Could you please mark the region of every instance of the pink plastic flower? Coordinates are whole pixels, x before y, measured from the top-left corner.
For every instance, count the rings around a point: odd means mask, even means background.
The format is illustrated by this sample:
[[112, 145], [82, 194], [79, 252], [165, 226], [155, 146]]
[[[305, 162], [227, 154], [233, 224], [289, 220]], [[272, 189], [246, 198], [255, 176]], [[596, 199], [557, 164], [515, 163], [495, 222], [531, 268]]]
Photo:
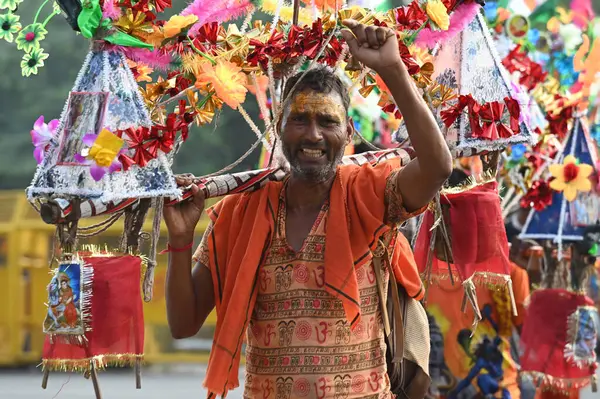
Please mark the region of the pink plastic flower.
[[118, 156], [126, 150], [124, 149], [118, 151], [116, 156], [112, 156], [110, 153], [106, 154], [109, 157], [108, 162], [103, 153], [104, 152], [102, 148], [97, 149], [94, 151], [97, 139], [99, 135], [93, 134], [87, 134], [81, 139], [85, 146], [84, 153], [87, 155], [75, 154], [74, 158], [79, 163], [83, 165], [90, 165], [90, 174], [95, 181], [101, 180], [107, 172], [112, 173], [121, 170], [122, 166]]
[[48, 124], [44, 123], [44, 116], [42, 115], [35, 121], [33, 130], [31, 130], [31, 134], [32, 142], [35, 148], [34, 151], [34, 157], [39, 165], [43, 160], [45, 151], [56, 133], [59, 122], [57, 119], [51, 120]]

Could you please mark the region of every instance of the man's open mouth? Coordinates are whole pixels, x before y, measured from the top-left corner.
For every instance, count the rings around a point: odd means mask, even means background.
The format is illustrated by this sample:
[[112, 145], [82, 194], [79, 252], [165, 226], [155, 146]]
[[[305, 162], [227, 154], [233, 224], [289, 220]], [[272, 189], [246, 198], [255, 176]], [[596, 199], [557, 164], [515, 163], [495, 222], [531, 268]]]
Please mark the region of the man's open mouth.
[[304, 155], [310, 158], [318, 158], [326, 154], [324, 150], [314, 149], [310, 149], [305, 148], [301, 149], [301, 151]]

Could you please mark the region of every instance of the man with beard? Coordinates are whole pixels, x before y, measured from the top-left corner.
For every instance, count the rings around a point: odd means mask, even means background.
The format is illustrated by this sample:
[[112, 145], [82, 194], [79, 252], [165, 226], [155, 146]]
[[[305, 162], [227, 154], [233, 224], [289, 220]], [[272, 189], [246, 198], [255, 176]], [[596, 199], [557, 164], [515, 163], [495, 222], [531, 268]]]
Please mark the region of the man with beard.
[[225, 394], [239, 385], [237, 377], [242, 343], [246, 341], [246, 372], [244, 397], [279, 398], [304, 397], [391, 398], [390, 385], [386, 371], [385, 344], [372, 254], [381, 240], [391, 243], [393, 276], [413, 298], [421, 299], [423, 290], [410, 248], [404, 236], [396, 234], [398, 225], [423, 210], [438, 191], [451, 172], [451, 156], [436, 122], [402, 62], [395, 32], [385, 27], [367, 26], [346, 19], [343, 34], [353, 57], [380, 75], [403, 114], [417, 158], [400, 170], [398, 160], [385, 161], [375, 166], [340, 166], [344, 150], [354, 134], [353, 121], [348, 117], [349, 91], [331, 69], [316, 68], [289, 78], [284, 91], [284, 112], [278, 131], [284, 154], [290, 165], [289, 177], [282, 182], [272, 182], [255, 192], [229, 196], [208, 210], [211, 222], [194, 257], [196, 264], [191, 272], [194, 230], [204, 207], [202, 192], [186, 177], [178, 177], [178, 184], [192, 187], [194, 201], [164, 208], [164, 217], [168, 228], [170, 257], [166, 285], [167, 316], [172, 335], [177, 339], [195, 335], [215, 306], [217, 322], [205, 383], [211, 397]]

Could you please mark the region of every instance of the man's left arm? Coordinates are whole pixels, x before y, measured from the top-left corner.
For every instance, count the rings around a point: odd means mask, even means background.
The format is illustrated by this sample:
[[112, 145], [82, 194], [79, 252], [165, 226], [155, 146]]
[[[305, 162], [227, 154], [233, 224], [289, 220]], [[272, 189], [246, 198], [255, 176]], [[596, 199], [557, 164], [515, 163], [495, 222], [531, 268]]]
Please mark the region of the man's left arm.
[[351, 53], [356, 59], [377, 72], [384, 81], [403, 116], [409, 136], [417, 157], [396, 174], [395, 190], [401, 199], [403, 207], [409, 212], [416, 211], [427, 205], [439, 190], [452, 171], [452, 158], [444, 138], [433, 115], [412, 80], [401, 58], [398, 48], [398, 40], [394, 31], [386, 27], [366, 26], [352, 20], [344, 20], [344, 25], [348, 28], [342, 31]]

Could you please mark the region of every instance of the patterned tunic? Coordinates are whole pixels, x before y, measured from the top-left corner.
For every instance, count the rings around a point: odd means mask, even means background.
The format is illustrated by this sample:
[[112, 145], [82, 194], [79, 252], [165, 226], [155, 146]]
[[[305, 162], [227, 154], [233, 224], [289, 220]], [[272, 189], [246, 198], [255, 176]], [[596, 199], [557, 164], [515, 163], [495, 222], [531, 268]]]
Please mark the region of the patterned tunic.
[[[247, 331], [246, 342], [246, 371], [244, 398], [282, 399], [301, 398], [392, 398], [387, 373], [385, 354], [386, 349], [375, 276], [372, 262], [356, 270], [361, 304], [361, 320], [352, 332], [341, 302], [324, 290], [324, 272], [325, 236], [329, 205], [325, 202], [301, 249], [295, 253], [285, 238], [286, 227], [285, 190], [283, 188], [279, 203], [276, 230], [265, 260], [259, 269], [257, 302]], [[388, 195], [388, 220], [398, 222], [408, 216], [396, 195]], [[208, 265], [208, 249], [205, 238], [193, 259]], [[390, 274], [386, 271], [383, 275], [387, 283]], [[205, 235], [209, 234], [213, 226], [209, 226]], [[396, 173], [392, 173], [388, 178], [389, 182]]]

